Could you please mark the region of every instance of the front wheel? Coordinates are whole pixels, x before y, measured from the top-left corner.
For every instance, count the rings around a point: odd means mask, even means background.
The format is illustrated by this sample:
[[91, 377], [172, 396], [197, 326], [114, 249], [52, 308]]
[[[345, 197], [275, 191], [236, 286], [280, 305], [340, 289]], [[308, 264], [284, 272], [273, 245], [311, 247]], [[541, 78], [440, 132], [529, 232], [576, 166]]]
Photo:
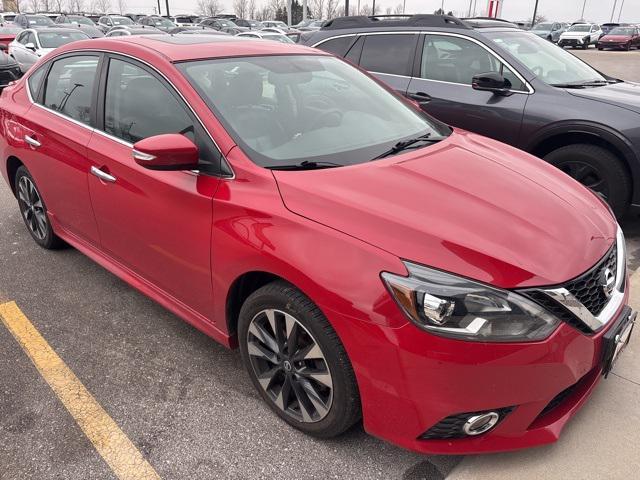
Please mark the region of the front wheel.
[[47, 212], [47, 208], [37, 187], [34, 180], [25, 166], [20, 166], [16, 172], [15, 181], [15, 189], [21, 214], [25, 224], [34, 241], [40, 246], [46, 249], [56, 249], [65, 246], [64, 242], [54, 234]]
[[608, 150], [595, 145], [583, 144], [577, 144], [561, 147], [551, 152], [544, 157], [546, 161], [555, 166], [602, 197], [611, 207], [615, 215], [619, 218], [623, 216], [628, 207], [631, 194], [631, 180], [623, 162], [615, 155]]
[[255, 387], [263, 399], [278, 416], [299, 430], [318, 437], [327, 438], [341, 434], [359, 420], [361, 415], [360, 399], [354, 373], [345, 350], [337, 335], [318, 307], [298, 289], [283, 281], [276, 281], [259, 289], [250, 296], [241, 308], [238, 329], [240, 347], [244, 364]]

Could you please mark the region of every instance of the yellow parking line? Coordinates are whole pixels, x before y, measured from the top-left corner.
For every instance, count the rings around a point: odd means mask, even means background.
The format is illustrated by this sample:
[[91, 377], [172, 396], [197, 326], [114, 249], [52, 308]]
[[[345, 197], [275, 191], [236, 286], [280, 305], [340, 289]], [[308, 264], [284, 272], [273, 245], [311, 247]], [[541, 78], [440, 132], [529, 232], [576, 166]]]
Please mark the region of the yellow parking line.
[[0, 304], [0, 319], [12, 334], [32, 361], [42, 376], [50, 386], [117, 477], [124, 480], [137, 479], [135, 480], [161, 479], [157, 473], [128, 438], [41, 335], [14, 302]]

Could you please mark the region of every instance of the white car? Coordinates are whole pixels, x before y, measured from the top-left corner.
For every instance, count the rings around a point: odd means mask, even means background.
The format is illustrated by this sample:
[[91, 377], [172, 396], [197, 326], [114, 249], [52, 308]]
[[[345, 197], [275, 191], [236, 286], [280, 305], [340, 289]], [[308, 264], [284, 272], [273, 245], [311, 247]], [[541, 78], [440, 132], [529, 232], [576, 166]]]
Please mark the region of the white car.
[[281, 21], [272, 21], [268, 20], [266, 21], [262, 21], [263, 28], [269, 27], [270, 28], [276, 28], [280, 29], [284, 31], [288, 31], [290, 29], [289, 28], [286, 23], [285, 23]]
[[243, 32], [236, 35], [236, 36], [241, 37], [245, 37], [276, 41], [283, 43], [296, 43], [285, 35], [281, 33], [260, 31], [251, 31], [249, 32]]
[[565, 32], [560, 35], [558, 43], [560, 47], [570, 46], [571, 47], [579, 47], [586, 49], [592, 44], [596, 44], [603, 33], [600, 26], [596, 24], [586, 23], [572, 24]]
[[41, 28], [37, 29], [26, 29], [20, 32], [8, 46], [8, 54], [14, 58], [20, 66], [24, 73], [41, 57], [52, 51], [58, 47], [74, 41], [87, 39], [91, 38], [86, 34], [76, 29], [58, 28]]

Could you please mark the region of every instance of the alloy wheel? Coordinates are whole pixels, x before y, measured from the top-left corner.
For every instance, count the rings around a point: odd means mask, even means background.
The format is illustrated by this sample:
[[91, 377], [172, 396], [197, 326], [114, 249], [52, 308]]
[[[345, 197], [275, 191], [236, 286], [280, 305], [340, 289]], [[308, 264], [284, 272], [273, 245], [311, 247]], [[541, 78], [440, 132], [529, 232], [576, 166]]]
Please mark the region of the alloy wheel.
[[586, 163], [578, 161], [570, 161], [557, 166], [559, 169], [593, 191], [601, 196], [604, 200], [608, 200], [609, 192], [607, 183], [596, 168]]
[[48, 221], [42, 200], [32, 180], [27, 176], [22, 176], [19, 181], [18, 186], [18, 196], [20, 209], [26, 224], [32, 233], [37, 239], [42, 240], [46, 238], [48, 230]]
[[330, 410], [333, 399], [333, 382], [326, 358], [319, 345], [311, 334], [298, 320], [288, 313], [274, 309], [265, 309], [254, 316], [248, 328], [247, 347], [250, 362], [259, 383], [272, 401], [279, 409], [297, 421], [305, 423], [317, 422], [326, 417]]

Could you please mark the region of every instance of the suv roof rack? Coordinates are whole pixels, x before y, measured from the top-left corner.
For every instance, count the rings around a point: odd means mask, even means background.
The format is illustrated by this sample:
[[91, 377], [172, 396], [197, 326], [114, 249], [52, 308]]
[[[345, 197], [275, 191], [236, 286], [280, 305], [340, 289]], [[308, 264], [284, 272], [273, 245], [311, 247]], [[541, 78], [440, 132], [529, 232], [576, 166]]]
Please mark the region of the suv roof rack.
[[328, 21], [321, 28], [321, 30], [333, 30], [353, 28], [405, 27], [450, 27], [465, 29], [469, 28], [464, 22], [455, 17], [444, 15], [422, 14], [415, 15], [383, 15], [338, 17]]
[[464, 18], [461, 20], [471, 27], [476, 28], [505, 27], [521, 28], [516, 23], [503, 19], [499, 18], [483, 17], [472, 17], [468, 18]]

